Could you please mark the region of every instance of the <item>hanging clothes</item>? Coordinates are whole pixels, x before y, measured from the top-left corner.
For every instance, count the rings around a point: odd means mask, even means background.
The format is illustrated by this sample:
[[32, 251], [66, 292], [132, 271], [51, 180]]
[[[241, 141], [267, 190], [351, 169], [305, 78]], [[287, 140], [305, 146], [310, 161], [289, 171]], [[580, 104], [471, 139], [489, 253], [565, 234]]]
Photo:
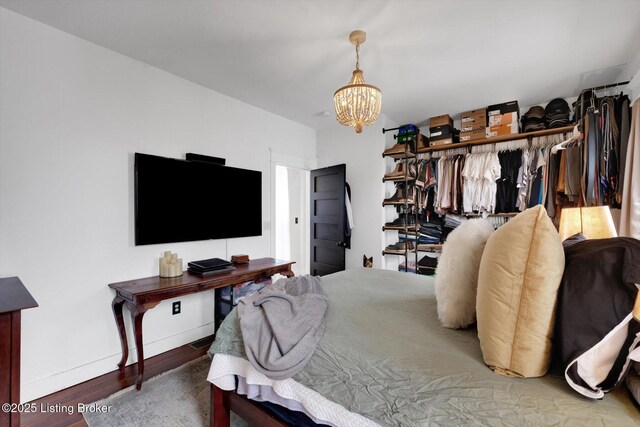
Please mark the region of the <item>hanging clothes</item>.
[[517, 209], [516, 205], [518, 198], [518, 179], [522, 161], [522, 150], [517, 150], [500, 152], [498, 155], [501, 168], [501, 175], [497, 182], [496, 203], [495, 213], [504, 213], [513, 212]]
[[640, 239], [640, 217], [637, 212], [640, 212], [640, 169], [636, 166], [640, 164], [640, 98], [635, 100], [633, 105], [631, 114], [632, 118], [628, 146], [626, 156], [626, 162], [623, 194], [620, 227], [620, 235]]
[[544, 150], [542, 147], [538, 149], [533, 149], [533, 153], [530, 171], [530, 176], [532, 177], [528, 201], [528, 207], [532, 207], [542, 203], [543, 199], [543, 178], [545, 174], [544, 166], [546, 165]]
[[565, 183], [564, 192], [570, 202], [577, 202], [582, 193], [583, 194], [581, 181], [582, 171], [582, 147], [570, 147], [563, 151], [565, 158], [565, 166], [564, 181]]
[[628, 150], [628, 144], [630, 132], [630, 99], [625, 95], [619, 98], [620, 114], [619, 114], [621, 129], [619, 153], [619, 180], [616, 195], [616, 200], [618, 204], [621, 204], [623, 195], [624, 182], [626, 177], [626, 161]]
[[467, 155], [462, 173], [464, 179], [463, 198], [464, 213], [469, 213], [475, 211], [480, 212], [491, 213], [495, 213], [497, 182], [501, 175], [501, 168], [498, 153], [488, 152], [490, 153], [479, 153]]

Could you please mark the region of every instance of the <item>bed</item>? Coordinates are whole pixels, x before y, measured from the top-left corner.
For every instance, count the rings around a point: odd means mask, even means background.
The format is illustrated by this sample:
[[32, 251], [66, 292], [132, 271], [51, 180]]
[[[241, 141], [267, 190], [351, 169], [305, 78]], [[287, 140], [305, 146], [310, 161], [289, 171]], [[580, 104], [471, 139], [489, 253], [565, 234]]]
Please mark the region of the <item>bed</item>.
[[224, 321], [210, 350], [213, 359], [208, 379], [211, 383], [211, 426], [229, 426], [229, 409], [254, 425], [267, 426], [286, 425], [263, 408], [257, 401], [266, 400], [306, 413], [314, 422], [331, 425], [376, 426], [471, 425], [593, 425], [640, 426], [640, 413], [625, 388], [619, 388], [598, 402], [582, 398], [569, 387], [560, 372], [539, 378], [523, 379], [499, 376], [484, 365], [476, 329], [452, 330], [442, 327], [438, 321], [432, 278], [391, 271], [370, 269], [353, 269], [322, 277], [323, 285], [329, 299], [325, 333], [310, 361], [300, 373], [285, 381], [273, 381], [256, 371], [246, 359], [235, 309]]

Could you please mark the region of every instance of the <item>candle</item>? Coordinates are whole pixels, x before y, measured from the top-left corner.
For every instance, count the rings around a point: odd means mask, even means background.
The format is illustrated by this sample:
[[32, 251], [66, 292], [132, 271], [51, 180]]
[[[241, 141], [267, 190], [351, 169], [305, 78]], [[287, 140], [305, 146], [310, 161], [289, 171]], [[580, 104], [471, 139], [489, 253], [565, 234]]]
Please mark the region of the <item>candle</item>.
[[183, 269], [183, 263], [182, 259], [177, 259], [178, 275], [182, 275], [184, 270]]
[[171, 261], [174, 262], [178, 259], [177, 253], [173, 253], [172, 255], [171, 253]]

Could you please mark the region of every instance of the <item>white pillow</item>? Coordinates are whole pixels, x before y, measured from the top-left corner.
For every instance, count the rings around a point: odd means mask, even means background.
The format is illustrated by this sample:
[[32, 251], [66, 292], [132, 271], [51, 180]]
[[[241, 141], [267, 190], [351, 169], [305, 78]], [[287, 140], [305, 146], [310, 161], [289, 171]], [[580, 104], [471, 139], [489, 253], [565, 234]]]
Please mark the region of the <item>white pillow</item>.
[[474, 323], [476, 319], [476, 300], [479, 268], [485, 244], [493, 231], [493, 227], [489, 222], [482, 219], [474, 219], [465, 222], [451, 232], [443, 246], [435, 274], [435, 294], [437, 301], [438, 318], [445, 327], [457, 329], [466, 327]]

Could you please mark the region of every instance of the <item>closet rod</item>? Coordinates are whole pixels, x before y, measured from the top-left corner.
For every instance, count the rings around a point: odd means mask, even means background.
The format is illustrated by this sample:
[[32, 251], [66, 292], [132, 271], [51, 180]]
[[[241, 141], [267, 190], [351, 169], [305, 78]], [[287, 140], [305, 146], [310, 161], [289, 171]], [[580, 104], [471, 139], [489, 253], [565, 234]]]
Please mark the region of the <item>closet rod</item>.
[[622, 82], [604, 85], [585, 89], [582, 90], [581, 93], [589, 91], [598, 91], [625, 85], [629, 84], [630, 81], [624, 81], [626, 82]]

